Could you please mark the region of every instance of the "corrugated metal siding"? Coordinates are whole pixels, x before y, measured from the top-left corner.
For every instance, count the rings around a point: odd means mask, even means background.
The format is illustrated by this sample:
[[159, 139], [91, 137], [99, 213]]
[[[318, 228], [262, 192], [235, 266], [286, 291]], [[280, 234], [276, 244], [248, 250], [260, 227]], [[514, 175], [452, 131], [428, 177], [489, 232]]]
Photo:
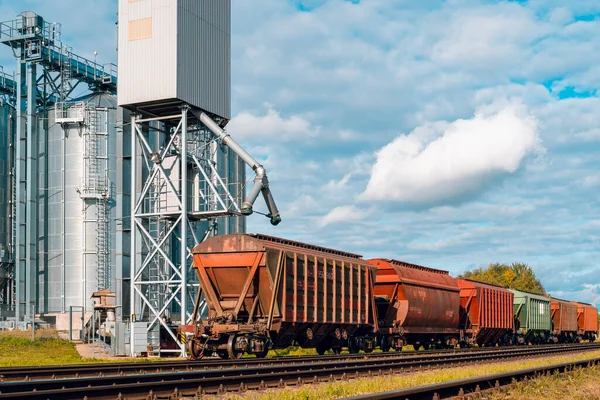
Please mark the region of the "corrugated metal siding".
[[510, 290], [514, 295], [514, 307], [515, 313], [520, 309], [518, 316], [520, 323], [520, 329], [528, 331], [531, 330], [546, 331], [550, 331], [551, 329], [550, 299], [542, 296], [511, 289]]
[[[65, 143], [65, 212], [65, 273], [63, 278], [61, 249], [63, 240], [62, 229], [62, 146], [63, 128], [54, 121], [55, 113], [53, 108], [48, 111], [48, 133], [41, 135], [40, 151], [45, 148], [45, 159], [40, 158], [39, 169], [40, 177], [44, 177], [39, 188], [40, 194], [48, 197], [40, 201], [40, 210], [38, 218], [40, 240], [39, 249], [39, 269], [44, 272], [38, 275], [38, 308], [40, 312], [47, 313], [61, 312], [64, 295], [67, 311], [69, 306], [81, 306], [83, 297], [82, 278], [83, 274], [82, 253], [84, 239], [88, 251], [93, 252], [97, 245], [97, 224], [93, 218], [96, 214], [95, 205], [88, 201], [87, 210], [89, 219], [84, 223], [82, 208], [83, 202], [78, 192], [82, 185], [84, 140], [81, 135], [82, 128], [77, 125], [68, 125]], [[108, 124], [108, 157], [109, 179], [111, 183], [116, 182], [116, 101], [112, 96], [101, 94], [87, 97], [77, 100], [85, 102], [87, 107], [107, 107], [108, 111], [98, 111], [101, 124]], [[92, 306], [91, 294], [97, 290], [97, 255], [92, 253], [85, 255], [87, 267], [85, 297], [88, 308]], [[115, 234], [116, 229], [115, 206], [115, 191], [111, 189], [108, 214], [109, 252], [110, 256], [109, 263], [111, 267], [115, 265]], [[42, 121], [40, 128], [43, 132], [46, 123]]]
[[[9, 204], [12, 200], [10, 196], [12, 188], [9, 187], [9, 176], [12, 166], [8, 164], [9, 160], [9, 152], [12, 151], [9, 147], [9, 132], [15, 133], [14, 124], [15, 123], [13, 110], [7, 104], [0, 104], [0, 247], [5, 250], [8, 250], [11, 240], [11, 233], [12, 227], [9, 223], [9, 215], [12, 211]], [[6, 258], [9, 256], [6, 253]], [[11, 126], [9, 129], [9, 123]], [[0, 270], [0, 276], [2, 275]]]
[[[119, 27], [118, 44], [119, 48], [118, 71], [118, 99], [119, 105], [131, 105], [153, 101], [176, 98], [177, 84], [177, 2], [173, 0], [146, 0], [130, 3], [126, 0], [119, 0]], [[152, 18], [152, 38], [129, 41], [129, 22], [140, 20], [146, 18]]]
[[581, 303], [575, 303], [578, 308], [578, 326], [581, 331], [588, 332], [598, 332], [598, 310], [590, 305]]
[[[130, 106], [155, 101], [178, 99], [227, 119], [231, 117], [230, 101], [231, 85], [230, 79], [231, 73], [230, 21], [231, 7], [231, 0], [146, 0], [130, 3], [126, 0], [119, 0], [119, 105]], [[152, 17], [152, 38], [129, 41], [129, 22], [139, 20]], [[133, 35], [137, 38], [141, 35]]]
[[551, 299], [551, 310], [553, 327], [555, 332], [566, 331], [576, 331], [578, 327], [577, 324], [577, 306], [574, 304], [569, 302], [556, 299]]
[[230, 0], [204, 0], [199, 2], [194, 0], [180, 0], [180, 5], [178, 9], [179, 33], [178, 40], [178, 56], [179, 60], [177, 90], [178, 98], [227, 119], [231, 118], [230, 103], [230, 40]]

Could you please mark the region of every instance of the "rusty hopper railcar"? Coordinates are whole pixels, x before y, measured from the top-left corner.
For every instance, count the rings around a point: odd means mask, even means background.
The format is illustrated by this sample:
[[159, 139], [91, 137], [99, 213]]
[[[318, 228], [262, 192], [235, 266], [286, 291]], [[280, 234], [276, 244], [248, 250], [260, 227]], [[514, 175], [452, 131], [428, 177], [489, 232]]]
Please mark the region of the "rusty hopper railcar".
[[458, 282], [447, 272], [394, 260], [384, 259], [374, 259], [368, 261], [377, 267], [377, 275], [374, 290], [375, 301], [377, 305], [379, 330], [381, 335], [380, 343], [383, 351], [387, 351], [391, 348], [399, 350], [406, 344], [411, 344], [418, 350], [421, 346], [426, 349], [433, 345], [437, 347], [452, 347], [457, 344], [460, 336], [458, 327], [459, 321], [460, 298]]
[[461, 305], [460, 314], [460, 328], [464, 334], [462, 343], [470, 345], [476, 344], [483, 345], [510, 344], [513, 328], [513, 293], [502, 287], [469, 280], [457, 279], [460, 290]]
[[577, 317], [577, 305], [569, 301], [553, 298], [551, 298], [550, 305], [553, 334], [552, 339], [554, 342], [567, 343], [571, 343], [576, 341], [578, 328]]
[[372, 351], [375, 346], [376, 321], [372, 291], [375, 274], [374, 268], [358, 255], [263, 235], [233, 234], [211, 238], [193, 248], [194, 266], [200, 283], [201, 293], [205, 296], [208, 307], [207, 320], [196, 320], [200, 297], [200, 292], [196, 301], [192, 324], [179, 328], [186, 333], [188, 351], [193, 359], [215, 352], [222, 358], [240, 358], [245, 351], [264, 358], [270, 345], [274, 348], [284, 348], [295, 342], [304, 347], [316, 348], [320, 355], [330, 348], [339, 353], [342, 347], [350, 345], [352, 350]]
[[590, 342], [595, 342], [598, 332], [598, 310], [594, 307], [589, 304], [585, 303], [573, 303], [577, 305], [578, 336], [583, 340], [587, 340]]

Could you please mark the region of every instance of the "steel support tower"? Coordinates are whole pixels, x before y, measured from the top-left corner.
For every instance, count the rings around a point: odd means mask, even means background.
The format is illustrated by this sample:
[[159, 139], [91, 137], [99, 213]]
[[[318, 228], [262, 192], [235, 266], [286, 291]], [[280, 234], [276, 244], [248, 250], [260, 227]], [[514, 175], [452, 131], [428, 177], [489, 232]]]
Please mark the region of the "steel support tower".
[[[158, 350], [162, 352], [176, 352], [185, 355], [185, 346], [181, 344], [168, 325], [172, 310], [178, 310], [179, 316], [173, 316], [174, 320], [184, 323], [189, 320], [198, 286], [192, 266], [191, 251], [194, 246], [216, 231], [218, 218], [241, 215], [240, 208], [244, 182], [230, 182], [219, 175], [217, 156], [218, 138], [198, 121], [187, 104], [181, 104], [178, 114], [159, 117], [133, 117], [131, 138], [132, 160], [131, 188], [139, 188], [132, 201], [131, 270], [131, 310], [136, 320], [149, 322], [145, 327], [150, 344], [156, 349], [160, 348], [160, 328], [181, 346], [177, 350]], [[132, 338], [141, 325], [132, 324]]]
[[116, 94], [116, 66], [111, 64], [101, 65], [72, 53], [60, 40], [60, 24], [45, 22], [42, 17], [30, 12], [24, 12], [17, 19], [0, 23], [0, 42], [10, 47], [17, 61], [17, 70], [14, 84], [15, 88], [16, 125], [15, 174], [15, 214], [14, 251], [16, 295], [15, 316], [18, 323], [24, 315], [25, 320], [33, 321], [35, 316], [38, 240], [38, 144], [40, 137], [40, 117], [44, 118], [50, 106], [66, 102], [73, 91], [80, 84], [87, 84], [89, 89], [106, 91]]
[[[191, 313], [198, 290], [192, 263], [192, 248], [211, 234], [217, 234], [217, 218], [247, 215], [253, 213], [252, 206], [261, 191], [265, 199], [272, 225], [277, 225], [281, 220], [270, 190], [264, 168], [244, 150], [205, 113], [186, 104], [180, 104], [180, 114], [160, 117], [132, 117], [131, 146], [132, 150], [131, 187], [136, 193], [132, 200], [131, 271], [131, 312], [134, 319], [148, 324], [131, 323], [131, 337], [140, 334], [137, 329], [144, 329], [152, 346], [160, 346], [160, 326], [179, 345], [179, 349], [157, 351], [179, 353], [183, 357], [186, 353], [185, 344], [180, 342], [170, 328], [168, 312], [178, 309], [180, 314], [176, 319], [183, 325], [192, 319]], [[225, 148], [257, 173], [248, 195], [244, 197], [244, 182], [229, 182], [218, 172], [217, 150], [220, 146]], [[131, 352], [135, 356], [136, 351], [132, 343]], [[191, 187], [196, 193], [188, 192]]]

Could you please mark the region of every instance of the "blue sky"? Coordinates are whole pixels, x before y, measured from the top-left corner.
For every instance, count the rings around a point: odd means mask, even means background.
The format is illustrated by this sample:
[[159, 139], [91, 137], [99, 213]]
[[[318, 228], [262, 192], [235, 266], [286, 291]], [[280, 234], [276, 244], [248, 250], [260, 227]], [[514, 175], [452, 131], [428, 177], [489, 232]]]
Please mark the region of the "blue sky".
[[[439, 1], [385, 0], [232, 0], [232, 109], [234, 117], [228, 131], [264, 162], [272, 182], [272, 189], [282, 211], [283, 222], [276, 228], [258, 216], [249, 219], [249, 230], [338, 248], [372, 257], [393, 257], [457, 273], [493, 262], [523, 261], [531, 265], [552, 295], [592, 302], [592, 290], [600, 286], [599, 206], [600, 172], [600, 100], [596, 95], [600, 82], [600, 2], [583, 0], [571, 2], [552, 0], [511, 1], [457, 0]], [[27, 9], [62, 23], [64, 41], [72, 45], [76, 52], [89, 56], [98, 51], [98, 61], [116, 61], [116, 1], [46, 0], [0, 0], [0, 15], [4, 21]], [[14, 63], [8, 49], [0, 50], [0, 63], [9, 71]]]

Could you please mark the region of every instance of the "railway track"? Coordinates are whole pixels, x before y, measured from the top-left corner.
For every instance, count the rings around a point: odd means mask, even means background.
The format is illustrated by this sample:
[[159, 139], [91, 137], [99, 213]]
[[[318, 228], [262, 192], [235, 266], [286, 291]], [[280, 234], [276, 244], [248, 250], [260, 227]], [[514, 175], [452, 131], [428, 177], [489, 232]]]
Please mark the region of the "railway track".
[[75, 398], [104, 399], [125, 398], [129, 399], [148, 398], [167, 396], [177, 398], [182, 395], [193, 395], [207, 393], [222, 393], [226, 391], [243, 391], [249, 389], [263, 389], [269, 387], [284, 387], [291, 384], [314, 383], [325, 381], [345, 380], [356, 377], [388, 374], [430, 367], [468, 363], [485, 362], [518, 357], [528, 357], [600, 349], [600, 344], [585, 345], [542, 346], [488, 351], [464, 352], [416, 356], [357, 357], [348, 359], [344, 363], [328, 358], [319, 362], [283, 363], [277, 365], [241, 367], [187, 371], [100, 376], [82, 378], [44, 379], [26, 381], [4, 382], [0, 383], [0, 398], [21, 399], [71, 399]]
[[[199, 371], [213, 369], [238, 368], [246, 368], [262, 366], [273, 366], [287, 364], [321, 363], [325, 361], [336, 362], [344, 362], [359, 359], [382, 359], [398, 357], [415, 357], [419, 359], [425, 357], [434, 357], [438, 355], [498, 351], [507, 351], [524, 348], [517, 346], [496, 348], [476, 348], [441, 350], [392, 352], [386, 353], [328, 355], [324, 356], [302, 356], [298, 357], [288, 356], [260, 359], [256, 358], [247, 358], [236, 360], [207, 359], [196, 361], [185, 360], [157, 362], [135, 362], [67, 365], [60, 365], [25, 367], [14, 367], [0, 368], [0, 382], [38, 379], [53, 379], [95, 377], [101, 375], [115, 375], [191, 371]], [[569, 345], [563, 345], [543, 346], [547, 348], [561, 348]]]
[[482, 392], [490, 390], [504, 390], [513, 385], [518, 381], [526, 381], [544, 374], [557, 372], [564, 373], [577, 367], [584, 367], [600, 364], [600, 358], [592, 358], [575, 362], [569, 362], [496, 374], [423, 386], [372, 394], [353, 397], [347, 400], [384, 400], [391, 399], [424, 400], [453, 398], [464, 399], [471, 398], [470, 395], [474, 395], [479, 399]]

